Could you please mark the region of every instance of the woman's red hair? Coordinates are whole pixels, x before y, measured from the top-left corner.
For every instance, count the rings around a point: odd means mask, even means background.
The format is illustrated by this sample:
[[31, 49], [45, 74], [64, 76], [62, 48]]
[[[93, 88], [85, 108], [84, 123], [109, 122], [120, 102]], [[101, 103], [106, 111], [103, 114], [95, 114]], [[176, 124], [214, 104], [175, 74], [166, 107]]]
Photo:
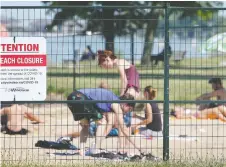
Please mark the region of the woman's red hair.
[[113, 60], [115, 60], [117, 58], [113, 53], [112, 51], [106, 50], [102, 51], [104, 50], [98, 50], [97, 55], [98, 53], [98, 65], [102, 65], [102, 64], [106, 59], [108, 57], [112, 59]]

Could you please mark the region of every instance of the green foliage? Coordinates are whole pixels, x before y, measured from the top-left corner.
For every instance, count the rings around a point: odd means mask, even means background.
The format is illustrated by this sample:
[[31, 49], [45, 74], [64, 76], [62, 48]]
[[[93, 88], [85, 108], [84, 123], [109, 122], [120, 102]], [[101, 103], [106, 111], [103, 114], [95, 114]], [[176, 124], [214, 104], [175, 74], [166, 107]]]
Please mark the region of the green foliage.
[[56, 92], [60, 94], [62, 94], [66, 92], [66, 89], [62, 87], [60, 88], [58, 88]]
[[[145, 38], [145, 43], [143, 51], [142, 63], [146, 63], [149, 61], [146, 61], [151, 52], [154, 38], [159, 23], [159, 19], [164, 17], [164, 8], [158, 9], [150, 8], [153, 6], [164, 6], [167, 2], [159, 1], [144, 1], [146, 2], [138, 1], [120, 1], [116, 2], [112, 1], [69, 1], [71, 2], [63, 1], [55, 1], [50, 2], [43, 2], [48, 4], [51, 6], [75, 6], [75, 8], [62, 8], [56, 11], [50, 10], [56, 13], [55, 14], [52, 24], [47, 26], [47, 29], [51, 30], [54, 25], [62, 24], [65, 20], [70, 19], [77, 15], [78, 19], [74, 19], [77, 25], [81, 26], [84, 31], [102, 32], [106, 40], [105, 48], [107, 49], [114, 50], [114, 37], [117, 35], [122, 35], [126, 34], [131, 33], [131, 31], [135, 32], [140, 29], [146, 29]], [[179, 19], [187, 17], [198, 17], [205, 21], [211, 19], [213, 15], [213, 13], [218, 11], [212, 11], [193, 9], [184, 9], [180, 10], [174, 9], [169, 10], [169, 15], [173, 14]], [[222, 2], [216, 2], [182, 1], [174, 1], [168, 2], [170, 6], [177, 7], [209, 7], [222, 5]], [[134, 9], [130, 8], [109, 8], [110, 6], [134, 6], [138, 7]], [[79, 19], [86, 19], [86, 26], [82, 25], [79, 23]], [[78, 7], [81, 6], [86, 6], [88, 5], [94, 7]], [[142, 6], [148, 8], [138, 8]], [[104, 9], [105, 5], [109, 7]]]
[[53, 93], [56, 92], [56, 88], [54, 86], [50, 85], [48, 85], [47, 90], [48, 95], [49, 93]]
[[211, 11], [205, 11], [199, 10], [197, 11], [197, 15], [200, 19], [201, 17], [201, 20], [206, 21], [212, 18], [213, 18], [213, 12]]

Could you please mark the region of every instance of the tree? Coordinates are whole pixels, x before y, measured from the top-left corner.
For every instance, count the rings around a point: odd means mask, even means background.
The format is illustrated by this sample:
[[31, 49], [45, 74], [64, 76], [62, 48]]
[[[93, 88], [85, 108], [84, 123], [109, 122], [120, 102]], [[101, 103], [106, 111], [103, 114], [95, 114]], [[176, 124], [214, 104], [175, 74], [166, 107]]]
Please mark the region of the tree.
[[[154, 40], [156, 30], [159, 23], [160, 18], [164, 17], [164, 9], [154, 9], [152, 8], [151, 10], [147, 12], [143, 11], [143, 12], [146, 18], [152, 18], [150, 19], [145, 19], [144, 26], [145, 24], [146, 29], [145, 38], [145, 42], [143, 50], [143, 55], [141, 61], [142, 64], [149, 64], [150, 60], [150, 55], [152, 51]], [[211, 15], [212, 11], [210, 11], [204, 10], [206, 11], [198, 10], [170, 10], [169, 12], [169, 16], [175, 14], [179, 20], [180, 19], [186, 17], [195, 17], [193, 16], [203, 17], [207, 19], [211, 18]], [[169, 6], [182, 7], [210, 7], [217, 6], [223, 3], [220, 2], [200, 2], [192, 1], [194, 2], [188, 1], [182, 1], [184, 2], [178, 1], [173, 1], [171, 2], [167, 2], [171, 5]], [[165, 6], [166, 2], [155, 1], [151, 2], [146, 1], [143, 3], [147, 6]], [[144, 9], [139, 9], [142, 10]]]
[[[88, 22], [84, 31], [87, 31], [102, 32], [106, 40], [105, 49], [112, 50], [114, 51], [114, 37], [117, 35], [122, 35], [130, 32], [133, 28], [128, 24], [130, 24], [129, 20], [127, 20], [133, 12], [127, 8], [118, 9], [109, 7], [107, 8], [100, 7], [103, 6], [127, 6], [132, 4], [132, 2], [126, 2], [120, 1], [116, 2], [110, 1], [72, 1], [68, 2], [64, 1], [55, 1], [51, 2], [43, 2], [48, 4], [51, 6], [76, 6], [78, 7], [72, 8], [64, 8], [62, 7], [60, 11], [58, 9], [57, 11], [51, 10], [55, 12], [56, 12], [55, 16], [51, 24], [46, 27], [50, 30], [53, 26], [61, 24], [66, 20], [73, 17], [74, 16], [78, 16], [82, 19], [84, 19]], [[88, 7], [79, 8], [78, 6], [94, 6], [92, 8]]]
[[[143, 2], [139, 1], [131, 1], [133, 2], [125, 1], [126, 2], [119, 1], [115, 2], [109, 1], [72, 1], [68, 2], [62, 1], [56, 1], [54, 2], [47, 2], [52, 6], [64, 6], [68, 5], [73, 6], [85, 5], [95, 6], [92, 8], [61, 8], [61, 10], [56, 12], [54, 19], [51, 25], [48, 26], [49, 29], [55, 25], [62, 24], [64, 20], [71, 18], [76, 15], [83, 19], [87, 19], [87, 25], [85, 31], [97, 31], [102, 32], [106, 40], [105, 49], [114, 50], [114, 37], [117, 35], [123, 35], [127, 33], [135, 32], [139, 29], [144, 28], [146, 29], [142, 60], [141, 59], [142, 64], [149, 64], [150, 60], [150, 56], [153, 46], [154, 39], [157, 27], [160, 19], [164, 17], [164, 8], [161, 9], [151, 8], [151, 6], [165, 6], [166, 2], [158, 1], [153, 1], [151, 2], [147, 1]], [[170, 6], [185, 7], [209, 7], [216, 6], [223, 3], [219, 2], [205, 2], [187, 1], [180, 2], [182, 1], [174, 1], [170, 2]], [[184, 17], [193, 16], [205, 17], [207, 20], [211, 12], [207, 11], [195, 10], [170, 10], [169, 15], [175, 14], [179, 19]], [[130, 5], [137, 6], [135, 10], [128, 8], [106, 8], [103, 6], [128, 6], [126, 5], [132, 6]], [[145, 6], [148, 8], [143, 8]]]

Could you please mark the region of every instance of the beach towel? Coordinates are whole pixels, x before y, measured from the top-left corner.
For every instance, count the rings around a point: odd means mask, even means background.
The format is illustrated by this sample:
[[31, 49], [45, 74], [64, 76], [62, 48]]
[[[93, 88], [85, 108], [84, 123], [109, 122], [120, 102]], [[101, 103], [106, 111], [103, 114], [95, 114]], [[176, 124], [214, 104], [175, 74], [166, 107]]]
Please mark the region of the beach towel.
[[75, 146], [69, 143], [61, 143], [50, 141], [42, 140], [44, 141], [40, 140], [35, 144], [35, 147], [46, 148], [52, 149], [63, 150], [77, 150], [79, 149]]

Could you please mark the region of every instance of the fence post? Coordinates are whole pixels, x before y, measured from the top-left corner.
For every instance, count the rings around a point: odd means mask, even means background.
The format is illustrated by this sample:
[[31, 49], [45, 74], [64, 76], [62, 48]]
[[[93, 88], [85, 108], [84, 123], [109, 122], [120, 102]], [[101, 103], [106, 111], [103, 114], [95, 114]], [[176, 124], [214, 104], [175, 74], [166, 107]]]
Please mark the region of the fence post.
[[75, 35], [71, 36], [73, 37], [73, 92], [75, 89], [75, 76], [76, 62], [76, 56], [75, 43]]
[[164, 61], [164, 75], [165, 73], [164, 80], [164, 117], [163, 122], [164, 120], [163, 129], [163, 158], [165, 161], [169, 159], [169, 59], [168, 55], [169, 39], [169, 17], [168, 10], [169, 4], [167, 1], [165, 8], [165, 44]]
[[133, 66], [134, 64], [134, 33], [132, 30], [130, 36], [131, 34], [131, 59]]

